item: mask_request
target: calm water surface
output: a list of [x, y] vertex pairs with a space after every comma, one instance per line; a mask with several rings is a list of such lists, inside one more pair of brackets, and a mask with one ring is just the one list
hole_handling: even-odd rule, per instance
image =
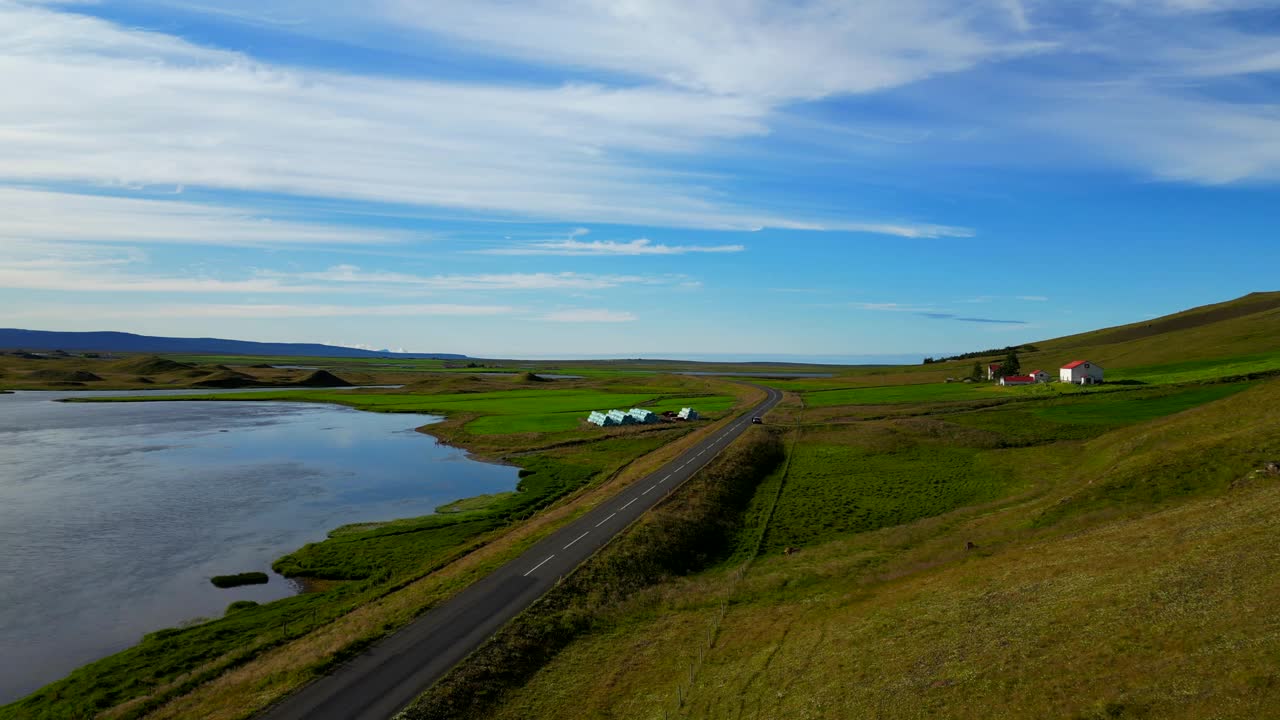
[[[273, 560], [345, 523], [428, 514], [438, 505], [457, 498], [512, 489], [517, 481], [515, 468], [478, 463], [412, 429], [440, 419], [424, 415], [367, 413], [334, 406], [290, 403], [196, 402], [70, 404], [51, 401], [70, 396], [131, 394], [104, 392], [26, 392], [0, 396], [0, 649], [0, 704], [14, 700], [88, 662], [137, 642], [143, 634], [195, 618], [220, 616], [232, 600], [268, 601], [295, 593], [297, 588], [268, 569]], [[268, 585], [219, 590], [208, 583], [211, 576], [252, 570], [271, 573]]]

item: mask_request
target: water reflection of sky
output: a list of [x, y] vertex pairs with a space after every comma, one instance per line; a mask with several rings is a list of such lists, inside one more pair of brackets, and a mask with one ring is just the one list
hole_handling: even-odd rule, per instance
[[142, 634], [196, 617], [218, 616], [233, 599], [272, 600], [293, 592], [288, 583], [274, 576], [268, 585], [219, 591], [207, 582], [211, 575], [268, 569], [272, 560], [342, 524], [426, 514], [445, 501], [513, 488], [516, 469], [470, 461], [462, 451], [441, 445], [412, 429], [435, 419], [421, 415], [365, 413], [336, 406], [285, 403], [197, 402], [70, 404], [48, 401], [74, 393], [22, 393], [0, 396], [0, 647], [24, 662], [0, 664], [0, 704], [64, 675], [76, 666], [136, 642]]

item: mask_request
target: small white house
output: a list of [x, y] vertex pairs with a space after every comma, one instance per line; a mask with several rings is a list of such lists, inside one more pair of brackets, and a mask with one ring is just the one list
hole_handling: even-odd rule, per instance
[[1088, 360], [1077, 360], [1060, 367], [1060, 381], [1076, 384], [1097, 384], [1103, 382], [1103, 368]]
[[656, 414], [649, 410], [641, 408], [632, 408], [628, 413], [637, 423], [644, 424], [650, 424], [658, 422], [659, 418]]
[[614, 409], [607, 412], [608, 417], [614, 420], [616, 425], [627, 425], [636, 423], [636, 419], [628, 413], [621, 410]]
[[684, 420], [697, 420], [699, 416], [698, 412], [692, 408], [687, 407], [681, 409], [678, 414], [677, 417]]
[[1031, 385], [1036, 383], [1035, 377], [1030, 376], [1005, 376], [1000, 379], [1000, 385], [1004, 386], [1025, 385]]
[[587, 422], [593, 424], [603, 427], [612, 426], [618, 423], [606, 413], [598, 411], [592, 411], [588, 417]]
[[1002, 366], [1001, 362], [987, 365], [987, 379], [992, 380], [996, 379]]
[[1036, 383], [1048, 383], [1050, 380], [1050, 376], [1044, 370], [1034, 370], [1028, 375], [1033, 378]]

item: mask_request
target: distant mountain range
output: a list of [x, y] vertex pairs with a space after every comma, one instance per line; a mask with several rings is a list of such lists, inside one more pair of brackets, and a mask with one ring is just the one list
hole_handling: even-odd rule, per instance
[[401, 353], [386, 351], [375, 351], [320, 344], [296, 343], [270, 343], [210, 338], [183, 338], [148, 336], [119, 332], [57, 332], [17, 329], [0, 329], [0, 349], [47, 350], [61, 350], [69, 352], [128, 352], [201, 354], [297, 356], [355, 358], [387, 357], [401, 359], [466, 359], [467, 355], [444, 353]]

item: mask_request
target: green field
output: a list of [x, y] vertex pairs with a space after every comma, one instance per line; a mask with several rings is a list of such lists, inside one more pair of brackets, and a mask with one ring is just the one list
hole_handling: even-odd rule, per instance
[[[1280, 380], [1050, 397], [957, 414], [802, 428], [766, 536], [765, 551], [739, 585], [734, 566], [659, 585], [547, 661], [535, 676], [507, 689], [494, 718], [944, 717], [973, 719], [992, 717], [1146, 718], [1269, 717], [1280, 700], [1274, 660], [1280, 653], [1274, 618], [1280, 611], [1274, 588], [1280, 577], [1280, 484], [1262, 470], [1268, 458], [1280, 458]], [[729, 610], [712, 636], [707, 632], [724, 600]], [[778, 486], [766, 480], [759, 492], [773, 494]]]
[[807, 392], [804, 397], [806, 406], [816, 408], [852, 405], [875, 405], [969, 400], [1000, 397], [1002, 393], [1020, 390], [1022, 388], [1003, 388], [987, 383], [976, 384], [956, 383], [925, 383], [921, 384], [853, 388]]
[[977, 449], [949, 444], [903, 440], [890, 449], [883, 447], [884, 439], [822, 433], [802, 438], [791, 459], [791, 467], [772, 520], [765, 535], [765, 551], [776, 552], [790, 546], [809, 545], [850, 533], [873, 530], [936, 515], [966, 504], [991, 499], [1007, 492], [1013, 481], [1008, 472], [984, 458]]
[[1138, 380], [1146, 383], [1159, 384], [1198, 382], [1226, 377], [1247, 376], [1254, 374], [1280, 373], [1280, 351], [1225, 359], [1204, 359], [1158, 365], [1124, 368], [1108, 372], [1108, 378], [1115, 380]]

